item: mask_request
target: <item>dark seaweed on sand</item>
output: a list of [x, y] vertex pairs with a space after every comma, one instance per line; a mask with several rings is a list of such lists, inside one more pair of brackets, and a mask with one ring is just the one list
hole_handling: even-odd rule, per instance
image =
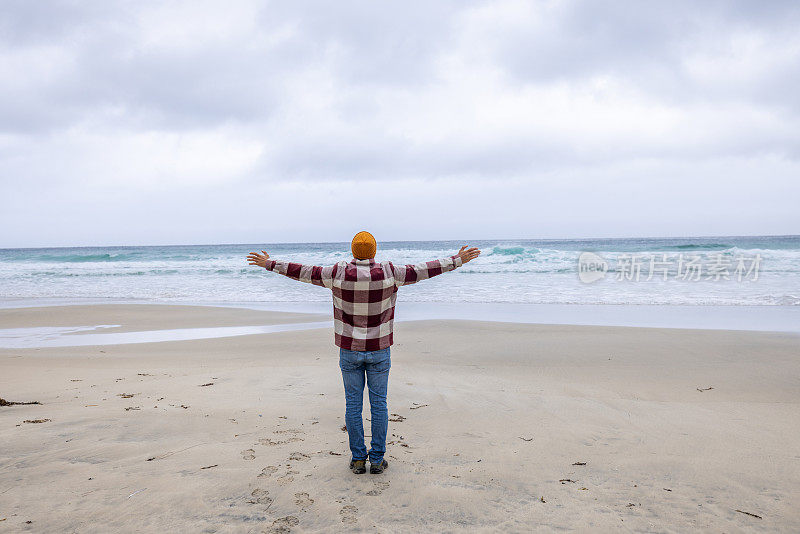
[[8, 401], [2, 398], [0, 398], [0, 406], [24, 405], [40, 405], [41, 403], [37, 401], [26, 402]]
[[760, 519], [764, 519], [761, 516], [748, 512], [737, 509], [735, 511], [752, 517]]

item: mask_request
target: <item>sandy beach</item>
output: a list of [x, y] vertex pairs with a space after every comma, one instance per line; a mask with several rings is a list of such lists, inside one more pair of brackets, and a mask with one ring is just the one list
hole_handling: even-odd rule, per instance
[[[800, 335], [785, 333], [521, 324], [468, 321], [413, 321], [396, 324], [389, 388], [389, 470], [380, 475], [350, 473], [341, 378], [331, 328], [199, 340], [117, 345], [0, 350], [0, 398], [42, 404], [0, 406], [0, 532], [497, 532], [573, 530], [584, 532], [800, 532]], [[106, 332], [326, 321], [327, 316], [194, 306], [140, 305], [95, 305], [0, 310], [0, 328], [117, 325]]]

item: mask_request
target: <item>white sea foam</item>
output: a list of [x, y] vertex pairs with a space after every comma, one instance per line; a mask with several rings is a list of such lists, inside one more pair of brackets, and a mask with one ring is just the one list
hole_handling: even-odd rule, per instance
[[[401, 290], [403, 300], [421, 302], [512, 302], [521, 303], [747, 305], [800, 305], [800, 237], [772, 237], [593, 240], [571, 241], [521, 241], [507, 240], [471, 242], [482, 248], [482, 256], [457, 271]], [[238, 245], [0, 250], [0, 299], [131, 299], [167, 302], [328, 302], [330, 294], [322, 288], [301, 284], [247, 265], [245, 255], [252, 250], [266, 249], [276, 258], [308, 264], [327, 265], [350, 258], [347, 244], [320, 244]], [[719, 254], [730, 260], [738, 256], [761, 257], [758, 280], [724, 281], [645, 280], [646, 275], [639, 281], [617, 280], [613, 265], [622, 254], [712, 257]], [[390, 260], [398, 264], [417, 263], [454, 254], [462, 242], [381, 242], [377, 260]], [[613, 264], [605, 279], [592, 284], [582, 284], [577, 277], [577, 260], [582, 251], [595, 252]]]

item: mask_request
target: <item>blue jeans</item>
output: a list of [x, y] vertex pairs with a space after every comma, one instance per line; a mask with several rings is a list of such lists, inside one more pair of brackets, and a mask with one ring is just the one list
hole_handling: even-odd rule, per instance
[[[353, 460], [365, 460], [368, 455], [371, 463], [378, 464], [382, 461], [386, 448], [386, 437], [388, 425], [387, 389], [390, 366], [390, 348], [376, 351], [355, 351], [340, 349], [340, 365], [344, 383], [346, 406], [345, 420]], [[362, 416], [363, 392], [365, 384], [365, 376], [369, 394], [371, 419], [371, 447], [368, 454], [365, 446]]]

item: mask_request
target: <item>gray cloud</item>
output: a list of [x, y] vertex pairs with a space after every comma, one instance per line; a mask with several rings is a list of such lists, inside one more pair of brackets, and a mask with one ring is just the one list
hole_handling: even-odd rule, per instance
[[[750, 2], [679, 2], [664, 3], [610, 2], [569, 2], [531, 18], [541, 25], [540, 31], [531, 32], [526, 25], [491, 30], [496, 36], [493, 59], [504, 66], [508, 75], [522, 81], [574, 80], [588, 77], [613, 75], [623, 78], [666, 101], [675, 102], [712, 102], [721, 98], [746, 101], [759, 106], [775, 106], [796, 112], [800, 111], [798, 92], [789, 89], [800, 71], [797, 67], [800, 41], [796, 29], [800, 24], [800, 5], [790, 1], [761, 4]], [[719, 75], [716, 80], [698, 79], [686, 63], [698, 55], [704, 55], [712, 68], [715, 61], [722, 63], [730, 62], [737, 70], [735, 79]], [[764, 47], [753, 49], [749, 64], [736, 57], [748, 47], [760, 44]], [[749, 69], [772, 62], [783, 54], [785, 60], [760, 72]], [[546, 16], [555, 16], [558, 20], [540, 20]]]
[[[800, 34], [800, 8], [796, 2], [547, 2], [413, 2], [390, 7], [372, 2], [33, 2], [5, 1], [0, 20], [0, 191], [22, 208], [0, 215], [3, 224], [28, 220], [30, 239], [40, 237], [48, 215], [25, 215], [44, 202], [81, 204], [84, 213], [109, 202], [130, 213], [138, 213], [124, 203], [178, 203], [187, 190], [232, 204], [260, 195], [289, 201], [286, 191], [383, 182], [391, 190], [411, 185], [447, 197], [441, 183], [459, 183], [463, 191], [515, 189], [540, 197], [566, 198], [566, 186], [588, 219], [601, 182], [611, 188], [610, 202], [661, 169], [669, 169], [675, 188], [694, 189], [699, 207], [717, 199], [722, 178], [742, 192], [727, 199], [733, 215], [752, 197], [743, 186], [757, 179], [767, 190], [761, 202], [782, 207], [800, 170]], [[180, 221], [170, 221], [166, 208], [158, 213], [162, 224], [200, 221], [201, 213], [185, 207]], [[763, 210], [788, 226], [799, 221], [793, 211], [779, 212]], [[67, 207], [52, 209], [82, 229], [88, 226]], [[484, 222], [500, 229], [513, 220], [495, 214]], [[325, 213], [324, 199], [317, 200], [317, 212]], [[233, 227], [226, 241], [238, 241]]]

